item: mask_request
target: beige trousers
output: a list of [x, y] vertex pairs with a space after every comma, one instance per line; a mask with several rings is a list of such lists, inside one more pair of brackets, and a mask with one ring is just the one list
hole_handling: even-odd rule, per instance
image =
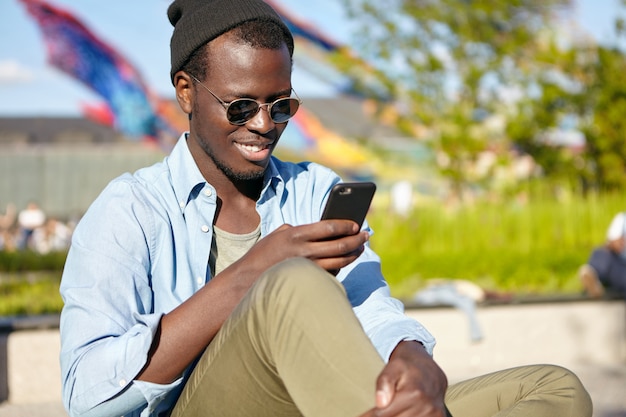
[[[358, 416], [374, 406], [376, 378], [383, 368], [384, 363], [363, 331], [347, 299], [342, 285], [331, 275], [308, 260], [296, 258], [284, 262], [267, 271], [256, 283], [222, 327], [197, 364], [172, 413], [173, 417], [253, 416], [258, 417], [304, 416], [311, 417], [345, 417]], [[493, 416], [574, 416], [591, 417], [591, 401], [577, 377], [565, 369], [551, 366], [533, 366], [499, 372], [448, 387], [446, 402], [454, 417]]]

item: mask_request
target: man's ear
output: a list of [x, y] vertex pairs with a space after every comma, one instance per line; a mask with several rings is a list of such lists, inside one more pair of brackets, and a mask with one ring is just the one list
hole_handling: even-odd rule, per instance
[[193, 106], [194, 94], [194, 90], [191, 77], [186, 72], [182, 71], [178, 71], [174, 76], [174, 83], [176, 94], [176, 98], [182, 111], [191, 116]]

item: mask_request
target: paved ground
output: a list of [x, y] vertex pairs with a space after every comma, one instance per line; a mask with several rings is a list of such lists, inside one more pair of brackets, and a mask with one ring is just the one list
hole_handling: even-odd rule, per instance
[[603, 368], [581, 367], [575, 370], [592, 397], [594, 404], [594, 417], [626, 417], [626, 365], [619, 367], [610, 367]]
[[14, 405], [6, 404], [0, 405], [0, 416], [3, 417], [67, 417], [68, 415], [60, 403], [42, 403], [40, 404], [34, 404]]

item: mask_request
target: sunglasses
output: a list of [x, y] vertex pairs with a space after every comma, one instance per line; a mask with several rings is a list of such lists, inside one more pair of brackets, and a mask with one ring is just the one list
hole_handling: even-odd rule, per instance
[[230, 102], [226, 102], [221, 99], [194, 76], [190, 74], [193, 79], [210, 93], [226, 110], [226, 117], [231, 124], [240, 126], [245, 124], [253, 118], [260, 110], [262, 106], [267, 106], [267, 110], [271, 120], [275, 123], [284, 123], [294, 116], [302, 102], [293, 89], [292, 90], [296, 97], [288, 97], [280, 98], [270, 103], [260, 103], [253, 99], [247, 98], [242, 98], [236, 99]]

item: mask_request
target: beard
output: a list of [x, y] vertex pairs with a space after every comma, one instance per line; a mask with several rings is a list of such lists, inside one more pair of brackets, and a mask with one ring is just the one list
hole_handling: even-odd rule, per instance
[[263, 178], [266, 170], [261, 168], [247, 171], [236, 171], [225, 163], [217, 158], [211, 153], [208, 153], [208, 155], [213, 161], [217, 168], [222, 171], [227, 178], [234, 182], [257, 180]]
[[237, 170], [222, 159], [219, 158], [213, 151], [211, 146], [204, 140], [200, 138], [199, 144], [200, 142], [201, 147], [214, 164], [227, 178], [233, 182], [249, 181], [262, 179], [265, 174], [266, 168], [260, 166], [256, 166], [246, 170]]

